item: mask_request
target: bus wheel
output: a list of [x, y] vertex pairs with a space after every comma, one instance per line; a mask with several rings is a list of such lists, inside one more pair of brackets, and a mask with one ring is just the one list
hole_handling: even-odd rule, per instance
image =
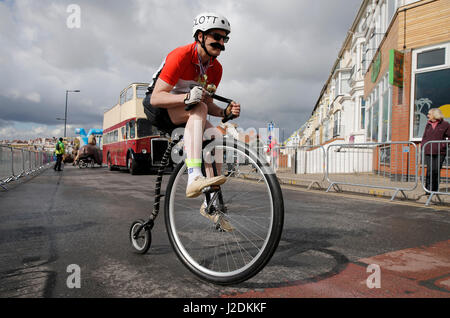
[[108, 152], [107, 159], [107, 163], [109, 171], [113, 171], [114, 170], [113, 166], [111, 162], [111, 157], [109, 153]]
[[131, 175], [135, 175], [137, 171], [137, 164], [136, 160], [131, 157], [128, 157], [128, 159], [127, 163], [128, 169]]

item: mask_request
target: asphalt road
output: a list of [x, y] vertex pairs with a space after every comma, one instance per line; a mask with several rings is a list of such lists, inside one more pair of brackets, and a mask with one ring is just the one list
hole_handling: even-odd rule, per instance
[[[152, 233], [153, 239], [151, 250], [143, 256], [133, 253], [128, 238], [129, 226], [133, 220], [148, 217], [152, 203], [155, 175], [132, 176], [123, 171], [110, 172], [105, 168], [82, 169], [66, 166], [64, 171], [58, 173], [50, 169], [37, 176], [9, 185], [9, 191], [0, 191], [0, 297], [125, 297], [130, 298], [151, 297], [159, 298], [270, 297], [450, 297], [450, 211], [445, 209], [370, 197], [312, 191], [291, 187], [283, 187], [286, 216], [283, 234], [278, 250], [266, 268], [253, 278], [236, 286], [222, 287], [200, 281], [179, 262], [171, 248], [165, 229], [163, 216], [158, 218]], [[77, 281], [73, 275], [79, 272], [81, 278]]]

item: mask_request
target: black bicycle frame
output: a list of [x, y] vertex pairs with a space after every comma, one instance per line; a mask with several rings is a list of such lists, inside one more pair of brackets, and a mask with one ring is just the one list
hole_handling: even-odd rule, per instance
[[[161, 194], [161, 188], [163, 175], [165, 170], [168, 166], [170, 161], [170, 157], [173, 147], [180, 142], [184, 135], [179, 135], [174, 138], [169, 144], [163, 156], [162, 163], [158, 170], [156, 182], [155, 187], [154, 202], [152, 211], [150, 216], [148, 220], [144, 223], [138, 227], [133, 237], [137, 239], [142, 229], [147, 229], [151, 230], [154, 226], [154, 222], [158, 215], [160, 210], [160, 204], [161, 198], [165, 196], [165, 194]], [[221, 190], [217, 190], [213, 188], [209, 189], [211, 190], [205, 192], [207, 204], [207, 208], [205, 210], [211, 215], [214, 211], [212, 206], [212, 202], [217, 198], [219, 202], [219, 207], [222, 212], [226, 213], [224, 206], [223, 198]], [[215, 176], [219, 175], [218, 174], [215, 161], [212, 164], [213, 171]], [[210, 140], [203, 141], [202, 149], [204, 149], [208, 144], [214, 140], [214, 139]], [[204, 170], [204, 164], [202, 164], [202, 169], [204, 174], [206, 174]], [[215, 193], [212, 199], [210, 196], [211, 193]]]
[[181, 135], [176, 137], [169, 143], [168, 147], [164, 153], [161, 165], [158, 170], [156, 183], [155, 186], [155, 194], [153, 208], [149, 219], [143, 224], [139, 226], [134, 235], [134, 238], [137, 239], [139, 234], [142, 229], [147, 228], [151, 230], [154, 225], [154, 221], [159, 214], [160, 206], [160, 201], [164, 194], [161, 194], [161, 187], [163, 175], [165, 170], [169, 166], [171, 152], [174, 146], [181, 140], [183, 136]]
[[[154, 225], [154, 221], [159, 214], [160, 204], [160, 200], [164, 195], [161, 194], [161, 187], [162, 179], [165, 169], [169, 164], [169, 160], [173, 147], [181, 140], [183, 136], [179, 135], [172, 140], [169, 145], [164, 154], [160, 168], [158, 170], [156, 185], [155, 190], [155, 200], [152, 212], [150, 217], [148, 221], [143, 224], [139, 227], [134, 235], [134, 238], [137, 239], [140, 232], [143, 228], [147, 228], [152, 229]], [[224, 206], [222, 194], [220, 190], [218, 191], [213, 191], [215, 196], [214, 199], [218, 196], [220, 206], [219, 206], [222, 212], [226, 213]], [[230, 104], [232, 103], [232, 100], [212, 93], [211, 97], [217, 100]], [[206, 196], [207, 204], [206, 212], [212, 213], [211, 201], [212, 203], [215, 200], [210, 200], [209, 192]], [[234, 115], [230, 113], [229, 115], [222, 119], [222, 123], [226, 123], [228, 121], [233, 119]], [[214, 161], [213, 163], [214, 176], [217, 176], [217, 171], [216, 166]], [[213, 140], [208, 140], [203, 143], [202, 149], [209, 143]], [[189, 110], [196, 105], [192, 105], [190, 106], [186, 106], [185, 110]]]

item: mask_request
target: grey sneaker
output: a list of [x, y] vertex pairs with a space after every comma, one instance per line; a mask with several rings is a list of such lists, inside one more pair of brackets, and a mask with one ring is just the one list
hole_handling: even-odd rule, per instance
[[186, 191], [186, 197], [191, 198], [197, 197], [201, 194], [203, 189], [209, 186], [216, 186], [221, 185], [227, 181], [227, 179], [225, 176], [221, 175], [216, 177], [208, 178], [201, 176], [196, 177], [192, 183], [187, 186]]
[[222, 230], [226, 232], [232, 232], [234, 229], [226, 219], [220, 214], [222, 213], [217, 212], [213, 214], [210, 214], [206, 212], [206, 204], [204, 203], [203, 202], [200, 208], [200, 214], [212, 221], [215, 224], [219, 224]]

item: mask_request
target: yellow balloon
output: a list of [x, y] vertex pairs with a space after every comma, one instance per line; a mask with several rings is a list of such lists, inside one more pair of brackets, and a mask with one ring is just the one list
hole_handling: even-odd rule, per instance
[[445, 118], [450, 118], [450, 104], [445, 104], [447, 105], [443, 105], [438, 108], [442, 111], [442, 112]]

